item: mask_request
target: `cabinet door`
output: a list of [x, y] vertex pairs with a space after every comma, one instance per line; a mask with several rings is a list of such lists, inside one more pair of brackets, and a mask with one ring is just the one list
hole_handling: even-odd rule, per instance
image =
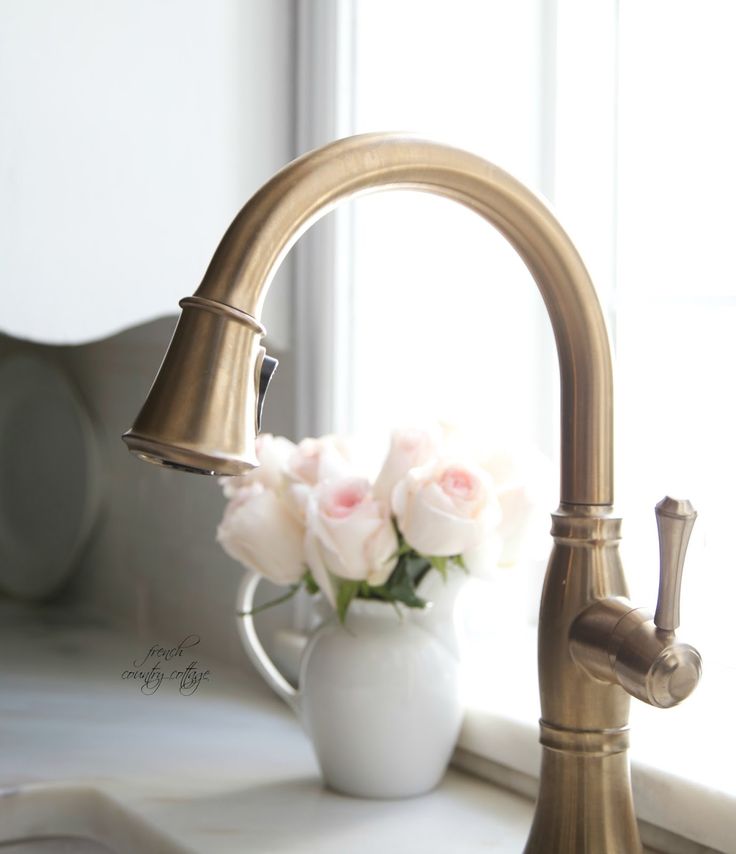
[[[4, 0], [0, 9], [0, 235], [0, 328], [11, 335], [54, 343], [77, 342], [103, 337], [142, 321], [177, 312], [177, 300], [194, 291], [223, 232], [241, 205], [270, 175], [292, 158], [293, 10], [291, 0], [158, 0], [151, 2], [68, 0]], [[272, 317], [271, 339], [283, 347], [284, 329]]]

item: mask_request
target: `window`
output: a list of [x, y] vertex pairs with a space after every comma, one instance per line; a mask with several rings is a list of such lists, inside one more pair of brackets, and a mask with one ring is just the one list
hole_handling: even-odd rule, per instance
[[[734, 107], [736, 8], [730, 0], [599, 0], [521, 0], [517, 2], [352, 0], [349, 132], [402, 128], [470, 149], [503, 167], [549, 199], [591, 270], [611, 331], [616, 373], [616, 505], [624, 520], [623, 556], [633, 599], [654, 608], [659, 573], [654, 505], [665, 493], [690, 498], [699, 511], [685, 570], [682, 636], [702, 651], [706, 673], [699, 691], [682, 706], [664, 713], [633, 702], [633, 758], [687, 782], [689, 798], [709, 788], [722, 792], [725, 811], [736, 794], [732, 764], [702, 742], [703, 730], [725, 733], [734, 700], [734, 659], [721, 637], [736, 595], [736, 576], [729, 542], [736, 422], [730, 367], [736, 364], [736, 280], [731, 254], [736, 190], [736, 111]], [[392, 426], [441, 416], [478, 426], [497, 442], [523, 440], [556, 457], [559, 440], [557, 368], [549, 322], [530, 275], [505, 241], [476, 216], [442, 199], [396, 192], [361, 199], [349, 208], [352, 272], [337, 285], [349, 330], [338, 352], [342, 370], [333, 401], [334, 423], [363, 433], [386, 435]], [[537, 611], [541, 572], [532, 565], [523, 579], [501, 579], [496, 590], [517, 606], [490, 612], [510, 623]], [[672, 807], [673, 829], [718, 848], [718, 818], [706, 823]], [[524, 717], [537, 716], [533, 645], [526, 645], [528, 676], [510, 675], [529, 684], [515, 692]], [[674, 750], [666, 749], [676, 731], [687, 733]], [[657, 809], [645, 818], [659, 823]]]

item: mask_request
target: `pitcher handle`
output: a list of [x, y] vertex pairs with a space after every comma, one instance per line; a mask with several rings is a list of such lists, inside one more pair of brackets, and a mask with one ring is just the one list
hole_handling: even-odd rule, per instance
[[238, 614], [238, 628], [241, 639], [249, 658], [265, 681], [278, 696], [291, 707], [295, 713], [299, 714], [299, 693], [287, 680], [278, 669], [264, 649], [256, 632], [253, 618], [250, 613], [253, 609], [256, 589], [262, 576], [253, 572], [247, 575], [241, 584], [237, 598], [239, 610], [246, 613]]

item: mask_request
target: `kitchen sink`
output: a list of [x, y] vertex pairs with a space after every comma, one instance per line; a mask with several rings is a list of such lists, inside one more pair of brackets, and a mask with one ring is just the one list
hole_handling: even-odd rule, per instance
[[59, 783], [43, 784], [36, 783], [5, 787], [0, 786], [0, 854], [132, 854], [180, 854], [181, 848], [120, 804], [112, 797], [93, 786]]

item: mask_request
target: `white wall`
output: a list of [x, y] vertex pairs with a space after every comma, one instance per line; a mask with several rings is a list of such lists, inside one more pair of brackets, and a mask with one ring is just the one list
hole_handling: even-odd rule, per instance
[[[215, 533], [226, 502], [216, 478], [200, 477], [143, 464], [130, 455], [120, 437], [137, 413], [174, 328], [172, 316], [144, 324], [107, 339], [78, 346], [51, 346], [0, 336], [0, 362], [22, 354], [50, 362], [64, 373], [93, 424], [93, 436], [79, 436], [79, 441], [92, 442], [91, 455], [97, 465], [76, 471], [67, 465], [53, 466], [40, 474], [38, 460], [15, 471], [14, 484], [24, 494], [15, 496], [20, 506], [14, 513], [8, 489], [0, 490], [0, 569], [14, 556], [2, 529], [3, 524], [27, 520], [24, 528], [38, 535], [25, 543], [21, 559], [35, 568], [41, 559], [48, 560], [48, 589], [63, 581], [52, 596], [92, 613], [104, 624], [118, 623], [143, 641], [179, 640], [192, 632], [201, 636], [201, 650], [211, 657], [244, 666], [245, 657], [235, 626], [236, 593], [245, 571], [215, 543]], [[38, 492], [57, 497], [68, 491], [69, 499], [94, 492], [92, 530], [74, 567], [55, 565], [44, 540], [48, 536], [42, 525], [48, 514], [39, 513], [33, 532], [33, 502], [44, 503]], [[280, 359], [280, 368], [270, 388], [263, 429], [287, 435], [294, 435], [294, 394], [293, 361], [287, 354], [272, 350]], [[29, 439], [58, 448], [53, 407], [47, 408], [49, 417], [45, 423], [28, 423], [29, 431], [6, 430], [8, 407], [0, 413], [0, 443], [5, 461], [29, 453]], [[0, 400], [8, 399], [13, 423], [24, 416], [10, 387], [0, 386]], [[0, 597], [5, 589], [6, 573], [0, 570]], [[36, 587], [41, 590], [40, 569], [34, 569]], [[278, 615], [268, 612], [264, 628]], [[262, 591], [266, 598], [281, 590]], [[89, 473], [96, 475], [94, 483], [86, 481]], [[25, 473], [25, 483], [17, 481]]]
[[[136, 462], [119, 439], [136, 415], [168, 344], [179, 299], [193, 292], [224, 230], [247, 198], [294, 155], [295, 3], [285, 0], [0, 0], [0, 331], [0, 362], [11, 354], [32, 353], [60, 368], [78, 392], [95, 427], [101, 501], [92, 536], [62, 596], [93, 609], [104, 622], [120, 620], [151, 641], [198, 633], [208, 654], [244, 662], [234, 618], [235, 592], [244, 572], [213, 540], [225, 501], [214, 479], [178, 475]], [[269, 349], [282, 361], [264, 415], [264, 429], [294, 436], [294, 355], [289, 347], [290, 275], [286, 266], [273, 284], [266, 319]], [[11, 456], [14, 442], [0, 420], [0, 441]], [[40, 484], [29, 479], [23, 486], [31, 497]], [[35, 436], [56, 429], [50, 424], [36, 426]], [[61, 475], [52, 469], [44, 474], [47, 483]], [[13, 390], [0, 384], [0, 401]]]
[[[0, 0], [0, 286], [3, 295], [0, 329], [12, 335], [50, 342], [76, 342], [99, 338], [153, 317], [176, 312], [178, 300], [194, 291], [224, 230], [243, 203], [269, 176], [293, 157], [293, 0]], [[272, 298], [267, 325], [278, 346], [285, 344], [287, 311]]]

